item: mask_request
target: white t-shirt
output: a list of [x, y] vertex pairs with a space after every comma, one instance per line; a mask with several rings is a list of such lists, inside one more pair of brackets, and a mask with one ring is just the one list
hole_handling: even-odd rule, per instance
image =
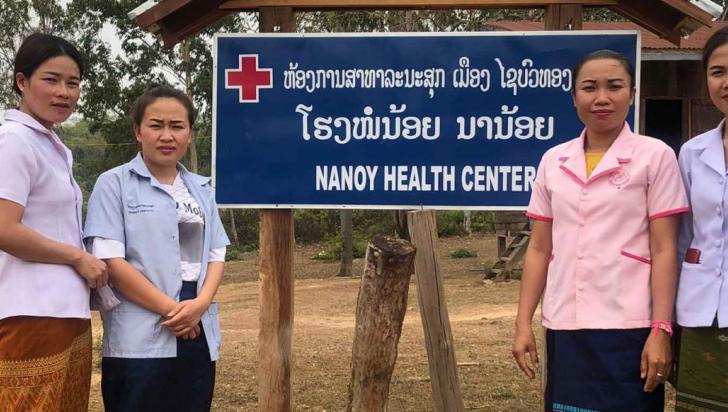
[[[161, 185], [173, 198], [176, 203], [177, 217], [179, 232], [179, 240], [181, 264], [181, 276], [183, 281], [197, 281], [200, 275], [204, 232], [204, 214], [178, 174], [172, 185]], [[125, 258], [125, 247], [123, 243], [113, 240], [101, 238], [93, 238], [92, 254], [100, 259]], [[213, 262], [223, 262], [225, 257], [226, 247], [210, 250], [208, 261]]]

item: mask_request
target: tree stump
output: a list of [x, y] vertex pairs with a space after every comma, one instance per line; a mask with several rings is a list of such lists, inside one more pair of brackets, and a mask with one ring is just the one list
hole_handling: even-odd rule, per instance
[[406, 240], [377, 236], [367, 246], [364, 272], [362, 277], [357, 301], [355, 333], [352, 352], [352, 370], [347, 411], [365, 411], [369, 412], [386, 410], [390, 382], [397, 356], [397, 348], [407, 307], [408, 290], [414, 267], [415, 248]]

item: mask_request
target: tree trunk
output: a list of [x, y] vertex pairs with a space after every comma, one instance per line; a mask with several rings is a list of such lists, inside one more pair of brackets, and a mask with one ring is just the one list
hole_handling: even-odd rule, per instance
[[472, 235], [471, 217], [472, 211], [470, 210], [465, 210], [464, 213], [464, 227], [466, 232], [468, 236]]
[[[183, 65], [185, 73], [185, 92], [191, 99], [192, 93], [192, 87], [189, 45], [189, 40], [184, 40], [181, 45]], [[192, 139], [188, 147], [189, 165], [190, 172], [197, 173], [198, 171], [198, 158], [196, 144], [196, 140]], [[190, 125], [190, 129], [194, 128], [194, 125]]]
[[352, 276], [353, 246], [353, 214], [351, 209], [344, 209], [340, 211], [341, 229], [342, 249], [341, 256], [340, 269], [337, 276], [342, 277], [348, 277]]
[[228, 209], [230, 221], [231, 230], [233, 239], [232, 238], [233, 246], [238, 247], [239, 247], [239, 239], [236, 226], [235, 216], [234, 211], [236, 209], [229, 208], [231, 209]]
[[401, 239], [410, 240], [410, 237], [408, 229], [407, 218], [407, 210], [394, 210], [393, 215], [395, 223], [395, 228], [397, 236]]
[[407, 241], [389, 237], [377, 236], [368, 245], [365, 260], [366, 264], [361, 282], [357, 301], [355, 333], [352, 352], [352, 370], [347, 411], [362, 412], [377, 412], [386, 410], [390, 382], [397, 356], [397, 348], [407, 307], [408, 292], [415, 254], [415, 248]]

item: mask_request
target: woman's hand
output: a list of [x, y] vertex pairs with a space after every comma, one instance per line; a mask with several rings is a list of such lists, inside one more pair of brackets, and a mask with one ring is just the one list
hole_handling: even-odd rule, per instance
[[78, 257], [74, 260], [73, 267], [85, 280], [89, 288], [98, 288], [106, 285], [108, 281], [107, 263], [82, 250], [81, 249]]
[[[512, 350], [512, 354], [519, 367], [529, 379], [534, 379], [536, 376], [534, 369], [539, 369], [539, 362], [537, 348], [534, 335], [530, 325], [517, 325]], [[529, 364], [526, 357], [527, 353], [529, 356], [532, 367]]]
[[206, 311], [209, 306], [206, 302], [199, 298], [189, 300], [185, 300], [177, 304], [173, 310], [166, 315], [167, 320], [161, 323], [161, 326], [166, 328], [176, 336], [180, 337], [187, 335], [197, 327], [200, 321], [202, 314]]
[[644, 347], [641, 358], [640, 370], [642, 379], [646, 379], [644, 387], [644, 392], [651, 392], [660, 384], [664, 383], [670, 375], [672, 364], [672, 356], [670, 335], [660, 330], [653, 329], [650, 333]]
[[191, 340], [197, 338], [200, 334], [200, 328], [199, 324], [194, 327], [188, 333], [180, 335], [179, 338], [186, 340]]

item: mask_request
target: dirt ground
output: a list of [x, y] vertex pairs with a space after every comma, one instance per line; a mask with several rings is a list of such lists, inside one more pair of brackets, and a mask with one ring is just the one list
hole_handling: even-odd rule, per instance
[[[491, 236], [475, 236], [470, 238], [445, 238], [439, 240], [439, 254], [455, 348], [462, 395], [466, 411], [537, 411], [540, 406], [540, 380], [528, 381], [513, 363], [510, 353], [519, 282], [481, 283], [481, 273], [474, 270], [489, 265], [495, 258], [495, 238]], [[295, 303], [292, 382], [294, 411], [341, 411], [345, 409], [349, 384], [355, 307], [359, 284], [359, 278], [335, 278], [339, 263], [321, 262], [310, 259], [318, 252], [317, 246], [296, 246], [295, 263]], [[258, 319], [257, 254], [251, 253], [244, 256], [242, 261], [227, 263], [224, 281], [217, 295], [220, 310], [223, 344], [218, 364], [213, 411], [257, 411], [256, 374]], [[396, 366], [392, 379], [388, 406], [390, 411], [432, 411], [427, 356], [413, 275], [408, 301], [408, 308], [400, 341]], [[97, 317], [94, 322], [95, 371], [92, 380], [90, 411], [101, 411], [99, 355], [100, 349], [101, 326]], [[455, 248], [464, 248], [478, 253], [475, 258], [454, 259], [449, 256]], [[356, 259], [353, 273], [361, 274], [363, 259]]]

